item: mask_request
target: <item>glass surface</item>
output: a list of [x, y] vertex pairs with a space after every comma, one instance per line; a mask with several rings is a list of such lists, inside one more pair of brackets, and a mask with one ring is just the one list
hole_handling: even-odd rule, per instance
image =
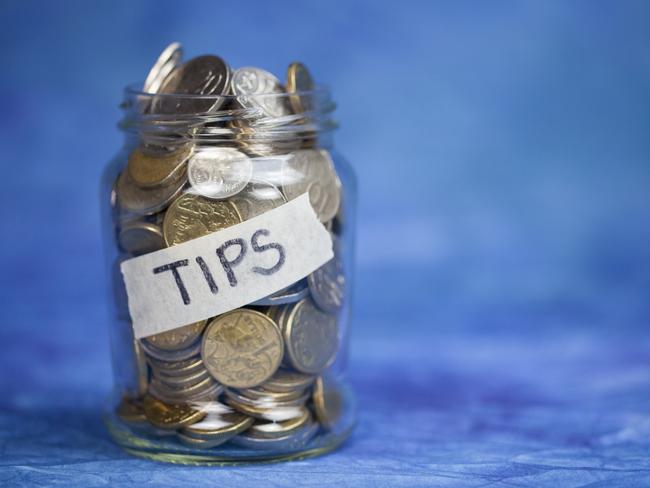
[[[105, 169], [101, 189], [106, 265], [108, 280], [111, 340], [115, 388], [107, 404], [105, 419], [112, 437], [131, 454], [163, 461], [214, 464], [298, 458], [330, 451], [346, 439], [355, 422], [354, 397], [345, 378], [351, 300], [356, 182], [351, 166], [332, 148], [333, 106], [327, 88], [318, 87], [306, 93], [255, 95], [255, 100], [232, 96], [155, 95], [127, 87], [123, 107], [126, 113], [120, 126], [126, 135], [125, 145]], [[128, 259], [169, 247], [238, 223], [277, 207], [307, 191], [316, 214], [332, 237], [335, 258], [305, 278], [261, 300], [222, 315], [138, 340], [134, 338], [120, 264]], [[262, 351], [246, 358], [237, 352], [241, 342], [262, 340], [258, 329], [220, 334], [221, 328], [243, 317], [276, 332], [281, 353]], [[290, 109], [271, 115], [259, 107], [296, 106], [296, 95], [307, 109], [300, 112]], [[253, 363], [269, 359], [264, 354], [278, 355], [261, 375]], [[232, 378], [233, 367], [253, 378], [242, 383]], [[224, 347], [234, 355], [223, 361]]]

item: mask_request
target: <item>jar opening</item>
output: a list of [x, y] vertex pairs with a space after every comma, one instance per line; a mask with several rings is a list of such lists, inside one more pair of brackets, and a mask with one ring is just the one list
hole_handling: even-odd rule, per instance
[[207, 95], [172, 93], [150, 93], [142, 91], [138, 83], [125, 87], [125, 97], [121, 107], [124, 111], [124, 116], [119, 125], [120, 129], [150, 144], [170, 144], [183, 143], [189, 140], [200, 144], [233, 145], [252, 148], [252, 152], [256, 152], [256, 146], [275, 144], [279, 145], [314, 144], [320, 137], [336, 129], [337, 125], [331, 116], [335, 108], [328, 86], [320, 85], [309, 91], [258, 93], [254, 95]]

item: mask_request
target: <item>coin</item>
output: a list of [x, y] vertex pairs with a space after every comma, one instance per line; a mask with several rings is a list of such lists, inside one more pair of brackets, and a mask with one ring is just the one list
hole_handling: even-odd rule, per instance
[[207, 320], [202, 320], [194, 323], [144, 338], [148, 343], [161, 350], [168, 351], [172, 351], [181, 350], [190, 346], [199, 338], [205, 327]]
[[164, 374], [166, 376], [180, 376], [188, 374], [204, 369], [203, 363], [201, 357], [194, 357], [186, 360], [170, 362], [164, 361], [151, 357], [147, 357], [147, 361], [156, 372]]
[[333, 314], [339, 311], [342, 305], [345, 294], [345, 277], [342, 260], [340, 254], [340, 245], [338, 239], [332, 235], [334, 254], [333, 258], [308, 276], [308, 281], [310, 293], [313, 300], [320, 309], [328, 313]]
[[308, 375], [285, 369], [279, 369], [271, 378], [260, 386], [265, 390], [273, 392], [284, 392], [296, 390], [305, 389], [312, 385], [317, 377], [312, 375]]
[[197, 439], [202, 439], [214, 441], [219, 440], [223, 443], [227, 441], [234, 436], [248, 429], [254, 422], [253, 418], [229, 409], [229, 412], [219, 413], [208, 413], [206, 417], [199, 422], [184, 428], [181, 432], [184, 435]]
[[315, 383], [312, 397], [315, 415], [323, 427], [327, 429], [332, 429], [341, 416], [343, 411], [344, 402], [342, 393], [336, 384], [332, 380], [328, 380], [323, 377], [319, 377]]
[[251, 435], [263, 438], [275, 438], [286, 435], [298, 429], [311, 422], [311, 415], [309, 411], [306, 407], [303, 407], [298, 415], [293, 418], [284, 421], [276, 422], [264, 422], [257, 421], [251, 426], [248, 432]]
[[185, 194], [175, 200], [166, 212], [163, 224], [163, 235], [168, 246], [179, 244], [226, 228], [241, 222], [241, 218], [232, 202], [207, 199], [199, 195]]
[[141, 215], [149, 215], [154, 214], [164, 209], [182, 189], [185, 183], [185, 179], [181, 178], [168, 185], [150, 188], [143, 188], [138, 186], [132, 179], [128, 170], [123, 170], [117, 180], [116, 191], [119, 206], [126, 211]]
[[149, 93], [156, 93], [159, 89], [162, 83], [172, 70], [180, 63], [182, 56], [182, 48], [180, 43], [176, 42], [170, 44], [163, 50], [147, 76], [143, 86], [143, 91]]
[[184, 177], [185, 171], [184, 163], [189, 159], [193, 147], [189, 144], [183, 144], [171, 151], [145, 152], [140, 148], [136, 148], [130, 155], [127, 164], [127, 169], [133, 181], [137, 186], [146, 188], [170, 184], [180, 178]]
[[232, 443], [245, 448], [254, 449], [260, 449], [273, 450], [277, 452], [286, 451], [290, 451], [304, 448], [307, 443], [315, 436], [318, 431], [318, 423], [311, 422], [298, 429], [296, 429], [288, 434], [277, 437], [263, 437], [253, 434], [248, 431], [232, 438]]
[[194, 192], [211, 199], [224, 199], [237, 194], [243, 190], [251, 179], [253, 167], [252, 162], [246, 155], [235, 149], [224, 147], [206, 147], [195, 152], [188, 163], [188, 178]]
[[116, 407], [116, 413], [119, 418], [126, 423], [134, 425], [140, 425], [146, 423], [147, 419], [144, 413], [142, 401], [130, 398], [125, 396], [121, 400], [120, 404]]
[[301, 399], [305, 393], [305, 389], [297, 389], [285, 392], [274, 392], [266, 390], [261, 387], [263, 386], [253, 388], [241, 389], [236, 390], [236, 393], [249, 400], [256, 405], [263, 406], [267, 404], [277, 404], [285, 402], [295, 402]]
[[284, 90], [279, 80], [272, 74], [259, 68], [251, 67], [245, 67], [234, 70], [232, 78], [232, 92], [243, 107], [259, 110], [261, 116], [274, 117], [282, 117], [290, 114]]
[[201, 381], [190, 386], [174, 387], [162, 383], [158, 378], [153, 377], [149, 385], [149, 393], [160, 399], [174, 403], [186, 403], [206, 393], [210, 393], [216, 388], [223, 392], [223, 386], [216, 384], [212, 377], [208, 377]]
[[144, 398], [144, 412], [148, 420], [157, 427], [164, 429], [175, 429], [195, 423], [206, 415], [204, 412], [195, 409], [187, 405], [175, 404], [168, 404], [157, 399], [147, 394]]
[[199, 353], [201, 344], [199, 341], [183, 349], [171, 350], [166, 350], [160, 349], [147, 342], [144, 340], [140, 340], [140, 346], [148, 356], [167, 362], [173, 362], [186, 360], [195, 356]]
[[231, 202], [236, 206], [243, 222], [278, 207], [287, 201], [280, 190], [270, 183], [263, 181], [255, 181], [250, 183], [240, 192], [231, 198]]
[[201, 382], [210, 376], [206, 369], [200, 369], [200, 370], [181, 376], [169, 376], [154, 370], [154, 375], [162, 384], [171, 388], [180, 388], [189, 387]]
[[313, 96], [314, 84], [313, 78], [305, 65], [299, 62], [294, 62], [289, 65], [287, 72], [287, 91], [289, 95], [289, 101], [294, 112], [297, 113], [309, 112], [313, 110], [314, 106]]
[[120, 229], [118, 235], [118, 244], [123, 251], [127, 252], [133, 256], [137, 256], [159, 250], [165, 247], [165, 244], [161, 228], [155, 224], [149, 222], [138, 220], [125, 223]]
[[308, 191], [310, 202], [321, 222], [325, 223], [332, 219], [337, 213], [340, 202], [340, 184], [331, 159], [326, 150], [304, 149], [302, 150], [294, 151], [284, 163], [282, 169], [283, 192], [288, 200], [292, 200]]
[[208, 326], [203, 337], [201, 355], [207, 368], [215, 379], [224, 385], [239, 388], [253, 387], [262, 383], [274, 374], [280, 364], [283, 354], [283, 344], [281, 335], [275, 323], [267, 316], [257, 311], [246, 309], [237, 309], [216, 317]]
[[252, 305], [261, 306], [272, 306], [293, 303], [303, 299], [309, 295], [309, 289], [306, 280], [301, 280], [293, 284], [286, 288], [253, 303]]
[[194, 58], [173, 70], [165, 79], [157, 93], [164, 94], [155, 98], [153, 111], [157, 114], [186, 114], [202, 114], [216, 111], [225, 100], [223, 96], [227, 95], [230, 85], [230, 70], [227, 64], [220, 58], [216, 56], [207, 55]]
[[276, 422], [288, 420], [298, 416], [304, 404], [295, 402], [291, 404], [275, 404], [268, 406], [260, 406], [252, 405], [251, 402], [242, 401], [241, 398], [236, 398], [232, 396], [232, 392], [227, 392], [225, 399], [226, 403], [238, 411], [255, 418], [259, 420]]
[[294, 305], [286, 318], [286, 324], [284, 329], [285, 345], [288, 359], [293, 368], [303, 373], [312, 374], [319, 373], [328, 367], [334, 360], [338, 347], [338, 329], [336, 317], [328, 314], [317, 308], [311, 299], [307, 298]]

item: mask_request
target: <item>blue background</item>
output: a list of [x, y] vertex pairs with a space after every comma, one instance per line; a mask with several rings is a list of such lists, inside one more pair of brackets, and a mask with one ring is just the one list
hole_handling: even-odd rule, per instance
[[[219, 486], [251, 486], [252, 482], [277, 486], [650, 486], [650, 136], [650, 3], [642, 1], [254, 2], [2, 1], [0, 5], [0, 160], [2, 167], [0, 265], [0, 485], [5, 486], [197, 486], [211, 482]], [[258, 65], [281, 75], [291, 60], [304, 60], [319, 80], [332, 86], [339, 105], [337, 145], [358, 170], [360, 193], [355, 320], [351, 346], [350, 374], [362, 405], [359, 427], [344, 448], [326, 457], [294, 463], [225, 469], [170, 466], [130, 458], [109, 442], [98, 412], [111, 384], [107, 338], [97, 190], [101, 169], [122, 143], [116, 126], [123, 85], [143, 78], [160, 50], [173, 39], [183, 42], [187, 57], [216, 52], [234, 66]]]

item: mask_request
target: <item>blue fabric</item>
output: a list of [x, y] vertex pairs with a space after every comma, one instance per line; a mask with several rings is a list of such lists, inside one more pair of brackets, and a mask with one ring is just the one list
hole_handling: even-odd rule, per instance
[[[641, 1], [509, 2], [344, 2], [292, 2], [200, 3], [193, 10], [176, 2], [145, 0], [137, 2], [7, 1], [0, 3], [0, 146], [2, 177], [0, 196], [0, 486], [8, 486], [332, 486], [650, 486], [650, 183], [649, 3]], [[336, 453], [307, 461], [236, 468], [201, 468], [166, 465], [129, 458], [107, 438], [99, 413], [111, 384], [96, 187], [102, 167], [121, 144], [116, 125], [121, 86], [140, 78], [162, 47], [171, 40], [183, 41], [188, 56], [217, 52], [235, 66], [258, 65], [281, 75], [290, 60], [300, 59], [334, 89], [341, 125], [336, 144], [358, 170], [360, 186], [358, 262], [349, 374], [360, 400], [360, 422], [350, 441]]]

